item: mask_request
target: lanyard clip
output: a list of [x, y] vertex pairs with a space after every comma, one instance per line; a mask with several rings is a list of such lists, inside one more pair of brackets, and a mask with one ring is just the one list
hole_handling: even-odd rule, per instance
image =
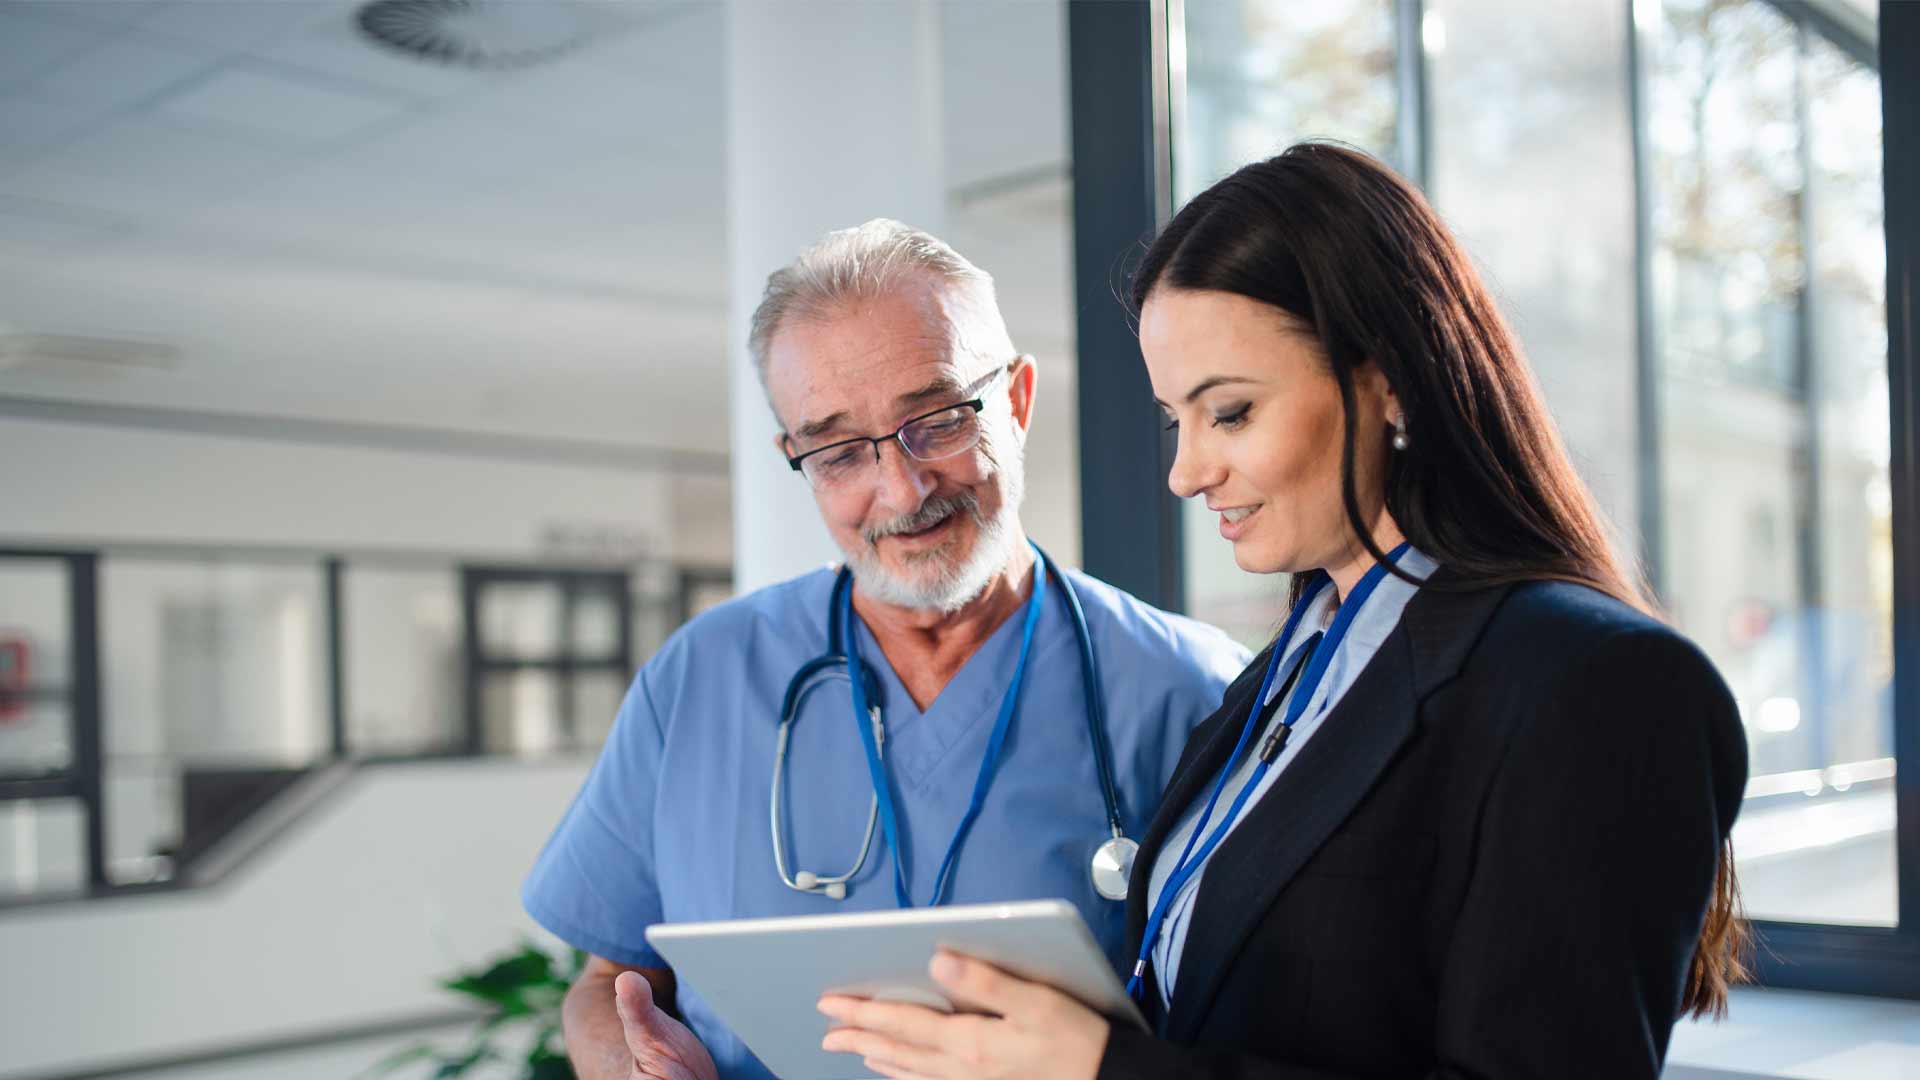
[[1273, 764], [1284, 750], [1292, 730], [1292, 726], [1283, 722], [1263, 743], [1259, 756], [1262, 762], [1269, 765]]

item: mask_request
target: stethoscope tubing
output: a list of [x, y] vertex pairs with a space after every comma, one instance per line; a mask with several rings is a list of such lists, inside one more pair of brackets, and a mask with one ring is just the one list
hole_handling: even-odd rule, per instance
[[[786, 686], [777, 733], [771, 786], [770, 826], [776, 871], [784, 885], [798, 891], [844, 896], [844, 886], [861, 872], [869, 856], [882, 809], [878, 788], [870, 798], [869, 813], [860, 850], [852, 868], [841, 874], [828, 876], [794, 874], [786, 863], [786, 834], [781, 807], [790, 736], [803, 696], [813, 679], [823, 672], [848, 665], [849, 627], [842, 619], [843, 591], [852, 589], [851, 571], [843, 567], [836, 578], [829, 602], [829, 651], [803, 664]], [[1087, 729], [1096, 767], [1110, 839], [1100, 848], [1103, 852], [1116, 842], [1132, 847], [1125, 835], [1096, 658], [1085, 612], [1075, 587], [1036, 544], [1036, 572], [1048, 575], [1059, 584], [1072, 623], [1080, 656]], [[872, 761], [884, 760], [884, 726], [879, 703], [879, 688], [870, 665], [857, 665], [868, 707], [868, 729], [861, 733], [872, 740]]]

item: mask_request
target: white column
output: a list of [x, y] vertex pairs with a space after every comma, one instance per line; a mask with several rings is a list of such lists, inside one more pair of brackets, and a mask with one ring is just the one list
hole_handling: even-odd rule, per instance
[[728, 166], [730, 231], [730, 403], [736, 588], [743, 593], [838, 558], [805, 484], [772, 448], [777, 430], [746, 349], [747, 325], [769, 275], [825, 232], [883, 215], [940, 234], [945, 205], [941, 126], [939, 9], [932, 0], [857, 2], [731, 0], [728, 7]]

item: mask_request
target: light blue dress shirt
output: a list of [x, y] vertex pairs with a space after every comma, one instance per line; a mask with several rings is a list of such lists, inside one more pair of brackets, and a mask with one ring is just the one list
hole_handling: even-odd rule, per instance
[[[893, 909], [893, 856], [877, 832], [873, 852], [842, 902], [791, 890], [778, 879], [769, 835], [770, 789], [781, 698], [800, 665], [826, 652], [833, 570], [823, 569], [737, 599], [705, 613], [673, 636], [638, 672], [595, 767], [525, 882], [522, 902], [537, 922], [579, 948], [625, 965], [666, 967], [643, 934], [654, 923]], [[1119, 970], [1125, 960], [1124, 904], [1099, 898], [1088, 871], [1095, 848], [1109, 836], [1095, 760], [1089, 747], [1079, 649], [1062, 597], [1050, 586], [1036, 629], [1018, 709], [986, 802], [955, 862], [945, 903], [1060, 897], [1075, 903]], [[1216, 629], [1154, 609], [1103, 583], [1068, 570], [1083, 603], [1102, 683], [1123, 823], [1134, 838], [1142, 835], [1191, 730], [1217, 708], [1226, 686], [1250, 660], [1243, 648]], [[864, 624], [858, 630], [862, 656], [879, 681], [887, 734], [885, 756], [896, 799], [910, 895], [924, 905], [969, 797], [1019, 650], [1022, 621], [1016, 614], [999, 626], [924, 712], [917, 709]], [[865, 828], [872, 788], [841, 667], [804, 696], [791, 734], [783, 800], [791, 867], [836, 874], [852, 866]], [[697, 986], [679, 987], [680, 1009], [727, 1079], [771, 1075], [705, 1003]]]
[[[1394, 628], [1419, 587], [1391, 573], [1383, 578], [1354, 618], [1287, 743], [1229, 828], [1228, 836], [1253, 809], [1315, 734], [1324, 718], [1362, 672]], [[1151, 956], [1163, 1008], [1170, 1003], [1192, 911], [1205, 873], [1205, 865], [1186, 882], [1167, 915]], [[1150, 876], [1149, 907], [1156, 903], [1170, 878], [1206, 804], [1205, 794], [1195, 800], [1161, 847]], [[1334, 588], [1322, 588], [1296, 626], [1292, 639], [1283, 644], [1283, 656], [1291, 656], [1313, 634], [1329, 627], [1338, 604]], [[1218, 800], [1215, 817], [1208, 824], [1209, 836], [1254, 772], [1259, 754], [1249, 751], [1235, 768]], [[1396, 564], [1416, 578], [1426, 578], [1438, 565], [1419, 550], [1409, 548]], [[1285, 702], [1249, 744], [1250, 750], [1261, 746], [1287, 709]], [[1268, 701], [1281, 690], [1278, 678]]]

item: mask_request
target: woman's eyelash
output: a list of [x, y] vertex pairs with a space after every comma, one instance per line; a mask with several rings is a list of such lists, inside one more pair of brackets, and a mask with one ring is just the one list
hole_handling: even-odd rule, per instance
[[1217, 427], [1235, 427], [1245, 420], [1250, 410], [1250, 405], [1244, 404], [1228, 413], [1217, 415], [1212, 418], [1213, 425]]

